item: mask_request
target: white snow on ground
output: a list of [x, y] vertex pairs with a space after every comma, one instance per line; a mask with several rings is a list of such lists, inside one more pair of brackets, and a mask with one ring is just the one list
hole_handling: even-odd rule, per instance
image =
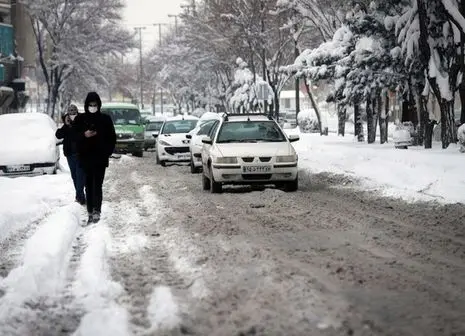
[[7, 293], [0, 300], [0, 334], [4, 335], [1, 326], [6, 327], [9, 323], [3, 323], [11, 317], [19, 314], [24, 310], [23, 303], [42, 297], [52, 297], [64, 289], [72, 244], [79, 226], [80, 206], [72, 204], [68, 206], [60, 208], [49, 216], [36, 231], [26, 242], [23, 253], [21, 265], [11, 271], [8, 276], [0, 281], [0, 288]]
[[[460, 153], [457, 147], [453, 145], [447, 150], [440, 149], [440, 144], [435, 143], [433, 149], [427, 151], [421, 147], [410, 147], [406, 150], [395, 149], [393, 143], [381, 145], [356, 142], [352, 136], [340, 137], [335, 135], [323, 136], [315, 134], [300, 134], [301, 140], [293, 144], [299, 155], [299, 166], [314, 173], [327, 172], [343, 174], [362, 179], [364, 190], [376, 190], [387, 196], [397, 197], [410, 201], [416, 201], [435, 200], [441, 203], [448, 203], [465, 202], [465, 176], [463, 172], [465, 167], [465, 155]], [[288, 134], [295, 134], [299, 130], [288, 130]]]
[[180, 311], [175, 299], [169, 287], [164, 286], [160, 286], [155, 288], [151, 296], [148, 308], [148, 317], [152, 324], [151, 328], [154, 330], [173, 330], [181, 324]]
[[[193, 242], [193, 237], [189, 236], [178, 227], [173, 226], [169, 227], [163, 227], [159, 226], [158, 229], [164, 238], [162, 242], [165, 248], [169, 253], [169, 259], [178, 273], [193, 282], [190, 288], [191, 293], [194, 298], [202, 299], [209, 295], [209, 291], [201, 275], [208, 272], [203, 270], [201, 266], [195, 266], [195, 259], [199, 254]], [[152, 190], [151, 186], [145, 185], [138, 191], [148, 212], [154, 213], [165, 207]]]
[[[75, 295], [77, 303], [82, 306], [86, 312], [77, 331], [73, 334], [77, 336], [123, 336], [130, 335], [129, 320], [129, 315], [126, 309], [120, 306], [117, 301], [123, 291], [122, 285], [111, 280], [111, 278], [108, 259], [112, 249], [112, 239], [108, 225], [105, 222], [105, 218], [102, 218], [101, 222], [97, 225], [87, 228], [83, 238], [87, 245], [87, 248], [81, 258], [81, 262], [76, 275], [76, 279], [73, 285], [73, 294]], [[104, 207], [103, 212], [107, 213], [113, 210]]]
[[32, 223], [42, 219], [52, 211], [58, 207], [74, 200], [74, 190], [66, 161], [66, 159], [62, 153], [61, 156], [60, 165], [62, 166], [65, 173], [56, 175], [48, 175], [32, 177], [19, 177], [15, 178], [5, 177], [0, 177], [0, 243], [19, 230], [26, 228]]

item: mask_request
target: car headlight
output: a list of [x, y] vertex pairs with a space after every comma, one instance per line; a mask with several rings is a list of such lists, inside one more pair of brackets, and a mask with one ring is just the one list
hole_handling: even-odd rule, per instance
[[144, 134], [143, 132], [141, 133], [134, 133], [134, 138], [137, 139], [144, 139]]
[[159, 140], [158, 143], [162, 146], [171, 146], [169, 143], [163, 140]]
[[297, 161], [297, 155], [293, 154], [295, 155], [279, 156], [276, 157], [276, 162], [279, 163], [286, 163], [293, 162]]
[[237, 163], [237, 158], [235, 157], [220, 157], [216, 158], [216, 163], [223, 164], [233, 164]]

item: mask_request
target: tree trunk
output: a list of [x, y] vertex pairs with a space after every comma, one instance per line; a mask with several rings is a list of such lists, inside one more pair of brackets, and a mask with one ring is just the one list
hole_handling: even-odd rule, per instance
[[318, 106], [317, 105], [306, 79], [304, 77], [304, 81], [307, 93], [310, 100], [313, 108], [315, 111], [318, 121], [320, 133], [320, 135], [323, 135], [323, 131], [321, 117]]
[[279, 98], [279, 94], [277, 90], [275, 91], [274, 92], [274, 114], [277, 121], [279, 121], [280, 103]]
[[429, 114], [427, 110], [426, 101], [425, 97], [421, 95], [421, 94], [418, 90], [416, 93], [416, 99], [419, 113], [419, 117], [418, 138], [418, 145], [421, 146], [425, 144], [426, 132], [426, 125], [428, 121], [429, 117]]
[[339, 104], [337, 107], [338, 113], [338, 135], [345, 136], [345, 127], [347, 115], [346, 108], [344, 105]]
[[367, 139], [369, 144], [373, 144], [376, 140], [376, 121], [377, 121], [375, 116], [374, 109], [376, 108], [375, 103], [375, 99], [371, 99], [371, 94], [367, 99], [366, 103], [367, 123]]
[[421, 105], [423, 105], [422, 111], [423, 115], [422, 118], [424, 122], [424, 148], [427, 149], [431, 149], [432, 147], [433, 133], [436, 122], [432, 120], [430, 120], [429, 116], [429, 112], [427, 108], [427, 101], [426, 97], [422, 96], [421, 99]]
[[465, 123], [465, 76], [463, 76], [461, 86], [460, 84], [459, 91], [461, 103], [461, 110], [460, 123], [461, 125]]
[[[379, 97], [380, 101], [378, 103], [379, 118], [380, 136], [380, 143], [383, 144], [387, 142], [388, 142], [388, 126], [389, 104], [389, 94], [387, 90], [386, 90], [384, 94]], [[382, 101], [384, 98], [384, 111], [382, 108]]]
[[354, 134], [357, 138], [358, 142], [363, 142], [364, 140], [363, 127], [363, 123], [361, 114], [360, 110], [360, 106], [357, 102], [354, 105]]
[[442, 148], [445, 149], [452, 143], [455, 143], [457, 138], [456, 134], [454, 116], [454, 100], [450, 101], [443, 99], [440, 104], [441, 112], [441, 136]]

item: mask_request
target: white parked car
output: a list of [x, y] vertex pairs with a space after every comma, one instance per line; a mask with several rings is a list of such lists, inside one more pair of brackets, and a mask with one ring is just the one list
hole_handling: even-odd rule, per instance
[[162, 116], [152, 116], [147, 118], [146, 117], [146, 122], [144, 136], [145, 141], [144, 144], [144, 148], [146, 151], [150, 148], [155, 148], [156, 144], [156, 137], [158, 134], [166, 118]]
[[395, 148], [402, 149], [406, 149], [409, 147], [407, 146], [412, 146], [413, 144], [414, 139], [412, 135], [414, 131], [414, 128], [413, 123], [409, 122], [402, 122], [404, 123], [399, 123], [396, 127], [394, 132], [393, 133], [393, 139]]
[[203, 169], [202, 179], [203, 189], [216, 193], [221, 192], [223, 185], [250, 185], [257, 184], [266, 185], [273, 184], [279, 187], [283, 187], [287, 191], [296, 191], [298, 187], [298, 157], [291, 143], [300, 139], [298, 135], [286, 135], [275, 121], [263, 115], [251, 114], [242, 114], [238, 115], [226, 115], [223, 120], [218, 123], [211, 132], [211, 136], [203, 137], [202, 159]]
[[29, 175], [55, 174], [59, 166], [60, 153], [58, 145], [59, 143], [55, 136], [57, 125], [48, 115], [41, 113], [15, 113], [0, 115], [0, 175], [6, 176]]
[[167, 118], [163, 124], [157, 137], [156, 146], [156, 158], [157, 164], [160, 164], [165, 167], [167, 162], [190, 162], [190, 140], [186, 138], [186, 135], [195, 128], [198, 122], [199, 118], [192, 116], [177, 116], [173, 117]]
[[190, 167], [191, 173], [199, 173], [202, 167], [201, 153], [203, 145], [202, 140], [203, 136], [210, 135], [210, 132], [215, 125], [222, 119], [222, 115], [216, 113], [206, 112], [200, 119], [196, 127], [185, 137], [190, 140]]

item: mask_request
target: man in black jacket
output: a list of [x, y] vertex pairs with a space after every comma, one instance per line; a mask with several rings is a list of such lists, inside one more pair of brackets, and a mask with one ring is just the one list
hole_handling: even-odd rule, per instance
[[109, 164], [109, 158], [112, 154], [114, 150], [116, 142], [116, 134], [112, 120], [109, 115], [102, 114], [100, 110], [102, 104], [99, 95], [95, 92], [90, 92], [87, 96], [84, 107], [86, 113], [78, 115], [76, 121], [77, 131], [79, 132], [78, 153], [79, 161], [83, 168], [86, 174], [86, 185], [87, 207], [89, 217], [87, 223], [97, 223], [100, 219], [103, 194], [102, 188], [106, 169]]
[[74, 105], [70, 105], [67, 113], [62, 117], [64, 125], [56, 131], [56, 135], [57, 139], [63, 139], [63, 152], [67, 159], [70, 171], [74, 185], [76, 194], [74, 199], [83, 206], [86, 202], [84, 191], [85, 179], [85, 174], [81, 166], [78, 161], [77, 149], [78, 143], [78, 134], [74, 125], [74, 121], [78, 114], [78, 108]]

